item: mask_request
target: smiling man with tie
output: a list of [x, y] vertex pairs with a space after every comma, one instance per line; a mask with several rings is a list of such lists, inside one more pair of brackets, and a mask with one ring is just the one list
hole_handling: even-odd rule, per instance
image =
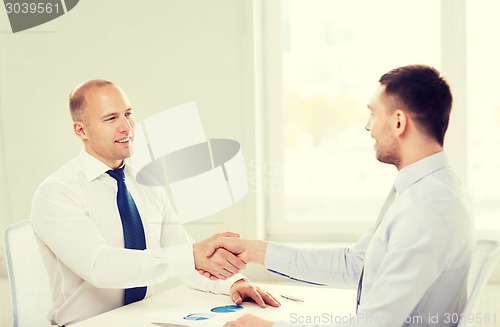
[[[253, 261], [264, 265], [271, 270], [293, 278], [321, 284], [342, 284], [358, 286], [357, 319], [333, 326], [374, 326], [381, 327], [420, 326], [455, 326], [456, 322], [445, 318], [462, 312], [467, 298], [467, 278], [473, 247], [473, 225], [468, 196], [458, 178], [449, 166], [443, 149], [444, 137], [448, 125], [452, 102], [452, 96], [448, 84], [433, 67], [414, 65], [393, 69], [379, 79], [380, 84], [368, 105], [370, 116], [365, 128], [375, 140], [374, 148], [377, 160], [394, 166], [399, 170], [394, 184], [375, 224], [350, 248], [300, 249], [271, 242], [223, 238], [212, 241], [212, 250], [225, 248], [238, 255], [245, 262]], [[251, 315], [247, 315], [235, 321], [227, 323], [227, 327], [250, 326], [254, 327], [293, 326], [288, 322], [273, 323]]]
[[[246, 264], [227, 250], [219, 251], [214, 257], [206, 258], [209, 242], [221, 236], [238, 237], [232, 233], [223, 233], [194, 244], [173, 212], [164, 188], [140, 185], [135, 179], [137, 172], [126, 161], [133, 153], [135, 119], [132, 107], [124, 92], [111, 82], [103, 80], [91, 80], [76, 88], [70, 95], [69, 104], [75, 133], [83, 142], [84, 147], [79, 155], [50, 176], [38, 187], [33, 199], [31, 220], [34, 231], [38, 237], [41, 250], [49, 275], [52, 290], [53, 306], [49, 314], [51, 322], [60, 326], [67, 325], [140, 300], [153, 293], [152, 286], [173, 277], [181, 276], [185, 281], [197, 288], [212, 292], [229, 294], [234, 302], [240, 304], [243, 299], [249, 297], [263, 307], [267, 304], [279, 307], [279, 302], [270, 294], [252, 285], [239, 272]], [[218, 277], [219, 281], [213, 281], [198, 274], [194, 268], [205, 270]]]

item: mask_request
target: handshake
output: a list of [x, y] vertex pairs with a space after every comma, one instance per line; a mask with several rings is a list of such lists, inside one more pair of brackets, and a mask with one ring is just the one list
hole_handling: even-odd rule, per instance
[[203, 241], [194, 244], [193, 247], [195, 263], [195, 267], [199, 273], [213, 280], [222, 279], [227, 279], [245, 268], [247, 263], [252, 262], [264, 264], [265, 253], [267, 246], [267, 242], [263, 241], [255, 240], [240, 239], [238, 234], [230, 232], [225, 232], [213, 236]]

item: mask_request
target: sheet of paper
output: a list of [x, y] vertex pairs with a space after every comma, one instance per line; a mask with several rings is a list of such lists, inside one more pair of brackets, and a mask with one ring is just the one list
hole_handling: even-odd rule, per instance
[[155, 318], [155, 322], [160, 322], [181, 324], [189, 326], [221, 326], [224, 322], [236, 319], [242, 315], [254, 313], [260, 309], [255, 303], [245, 303], [242, 309], [236, 308], [234, 307], [240, 307], [230, 303], [220, 303], [214, 306], [214, 301], [208, 301], [212, 304], [201, 302], [197, 300], [196, 303], [190, 303], [174, 307], [159, 311], [149, 313], [145, 316]]

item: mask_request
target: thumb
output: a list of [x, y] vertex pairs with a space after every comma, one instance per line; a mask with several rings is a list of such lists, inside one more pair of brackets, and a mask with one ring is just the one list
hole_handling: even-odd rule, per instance
[[237, 292], [235, 292], [231, 297], [231, 298], [236, 305], [240, 305], [243, 301], [240, 294]]
[[208, 238], [208, 240], [212, 241], [222, 237], [231, 237], [238, 238], [241, 236], [237, 233], [235, 233], [227, 231], [228, 232], [224, 232], [215, 234]]
[[215, 235], [216, 237], [216, 239], [222, 237], [230, 237], [239, 238], [240, 236], [240, 234], [232, 232], [228, 232], [230, 231], [227, 232], [219, 233]]
[[219, 243], [221, 243], [221, 240], [215, 240], [211, 242], [210, 242], [208, 246], [209, 246], [208, 251], [207, 249], [206, 255], [207, 257], [211, 257], [216, 251], [218, 249], [223, 246]]

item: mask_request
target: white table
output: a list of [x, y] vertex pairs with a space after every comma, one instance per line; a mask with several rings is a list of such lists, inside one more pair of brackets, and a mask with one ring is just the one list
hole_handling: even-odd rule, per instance
[[[188, 321], [182, 319], [187, 311], [192, 308], [191, 313], [200, 312], [206, 312], [213, 307], [233, 304], [228, 296], [208, 293], [191, 289], [185, 286], [178, 286], [167, 290], [141, 301], [108, 312], [73, 325], [75, 327], [90, 327], [109, 326], [134, 327], [145, 326], [154, 327], [153, 322], [172, 322], [181, 323], [191, 326], [222, 326], [225, 321], [233, 320], [244, 314], [251, 313], [270, 320], [282, 320], [296, 322], [307, 322], [312, 319], [317, 319], [316, 323], [332, 323], [341, 319], [347, 319], [353, 315], [355, 311], [356, 291], [351, 289], [339, 289], [311, 286], [295, 286], [276, 284], [257, 284], [262, 288], [270, 292], [278, 298], [282, 304], [280, 308], [270, 308], [262, 309], [252, 302], [243, 302], [244, 309], [231, 313], [217, 313], [214, 318], [203, 321]], [[302, 303], [281, 298], [280, 294], [289, 294], [305, 301]]]

